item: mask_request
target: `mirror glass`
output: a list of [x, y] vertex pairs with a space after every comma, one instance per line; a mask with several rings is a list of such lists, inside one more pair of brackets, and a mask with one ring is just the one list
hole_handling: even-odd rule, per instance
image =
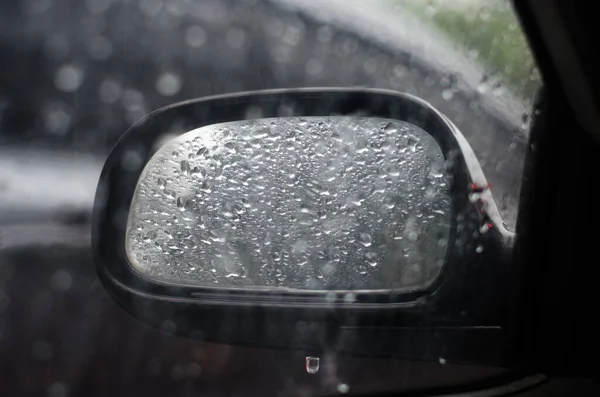
[[129, 214], [126, 248], [130, 264], [145, 276], [156, 280], [221, 288], [325, 290], [376, 290], [425, 288], [434, 281], [443, 266], [450, 233], [451, 200], [443, 153], [431, 135], [412, 124], [388, 119], [337, 116], [333, 117], [295, 117], [249, 120], [204, 126], [167, 141], [153, 156], [141, 174]]

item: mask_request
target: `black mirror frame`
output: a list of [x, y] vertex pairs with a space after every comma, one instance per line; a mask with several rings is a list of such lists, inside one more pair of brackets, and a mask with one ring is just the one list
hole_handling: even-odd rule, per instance
[[[320, 351], [331, 348], [367, 354], [389, 354], [420, 358], [440, 356], [428, 340], [415, 347], [415, 341], [424, 337], [422, 330], [429, 330], [439, 343], [440, 349], [448, 349], [449, 344], [455, 346], [456, 353], [445, 352], [444, 356], [467, 361], [498, 361], [503, 327], [507, 323], [508, 269], [506, 262], [513, 235], [505, 229], [480, 166], [465, 138], [451, 122], [428, 103], [411, 95], [390, 91], [367, 89], [318, 88], [262, 91], [218, 96], [182, 102], [162, 108], [146, 116], [127, 131], [109, 155], [101, 174], [94, 207], [92, 240], [99, 276], [110, 295], [131, 314], [145, 322], [158, 326], [170, 320], [174, 332], [180, 335], [222, 342], [277, 347], [288, 347]], [[427, 289], [408, 291], [339, 293], [331, 294], [255, 290], [219, 290], [214, 288], [179, 285], [151, 280], [133, 269], [125, 252], [125, 235], [129, 209], [142, 170], [158, 149], [157, 145], [166, 132], [180, 134], [207, 125], [246, 119], [249, 114], [261, 115], [259, 118], [346, 115], [395, 119], [415, 124], [433, 136], [440, 146], [449, 165], [452, 202], [452, 225], [446, 260], [440, 275]], [[374, 341], [381, 338], [380, 332], [391, 332], [407, 341], [392, 348], [380, 346]], [[123, 166], [125, 156], [131, 159], [132, 152], [139, 161]], [[480, 231], [483, 225], [491, 226], [485, 234]]]

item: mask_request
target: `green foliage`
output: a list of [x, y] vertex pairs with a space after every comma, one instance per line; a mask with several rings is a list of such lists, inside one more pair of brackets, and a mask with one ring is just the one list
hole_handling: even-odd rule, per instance
[[420, 16], [426, 21], [431, 21], [455, 43], [473, 53], [491, 75], [495, 76], [517, 95], [530, 101], [541, 84], [540, 77], [530, 50], [514, 13], [508, 4], [502, 1], [479, 1], [469, 1], [461, 7], [451, 2], [442, 2], [436, 1], [427, 3], [421, 2], [405, 1], [401, 3]]

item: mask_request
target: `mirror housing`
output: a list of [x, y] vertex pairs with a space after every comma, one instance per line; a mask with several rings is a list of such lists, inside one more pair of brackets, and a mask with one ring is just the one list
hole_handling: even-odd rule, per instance
[[[426, 102], [411, 95], [382, 90], [322, 88], [253, 92], [204, 98], [171, 105], [151, 113], [128, 130], [109, 155], [101, 175], [95, 200], [92, 238], [98, 272], [104, 286], [114, 300], [135, 317], [168, 333], [217, 342], [277, 348], [293, 348], [316, 354], [328, 351], [373, 355], [389, 355], [413, 359], [437, 359], [500, 364], [504, 337], [503, 328], [507, 321], [508, 283], [508, 257], [513, 236], [505, 228], [478, 161], [463, 135], [447, 118]], [[171, 137], [205, 126], [241, 120], [281, 117], [309, 117], [313, 116], [357, 116], [398, 120], [416, 125], [431, 135], [440, 146], [445, 158], [450, 179], [451, 209], [451, 227], [445, 263], [439, 276], [427, 289], [394, 291], [306, 291], [223, 289], [165, 282], [147, 278], [131, 265], [125, 246], [127, 225], [135, 191], [145, 166], [165, 142], [165, 131]]]

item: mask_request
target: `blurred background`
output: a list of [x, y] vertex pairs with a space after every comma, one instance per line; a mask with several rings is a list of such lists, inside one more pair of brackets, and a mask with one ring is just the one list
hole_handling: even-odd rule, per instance
[[[0, 222], [14, 221], [18, 217], [52, 217], [61, 205], [67, 210], [89, 208], [99, 168], [105, 156], [128, 127], [148, 112], [170, 103], [202, 96], [258, 89], [321, 86], [359, 86], [391, 89], [415, 94], [429, 101], [454, 121], [468, 138], [494, 188], [494, 193], [508, 225], [514, 227], [525, 139], [531, 102], [541, 82], [515, 16], [507, 1], [464, 0], [456, 1], [377, 0], [373, 1], [243, 0], [12, 0], [0, 4], [0, 143], [4, 155], [0, 156]], [[53, 189], [52, 175], [61, 178], [65, 188]], [[41, 190], [49, 197], [38, 200]]]

